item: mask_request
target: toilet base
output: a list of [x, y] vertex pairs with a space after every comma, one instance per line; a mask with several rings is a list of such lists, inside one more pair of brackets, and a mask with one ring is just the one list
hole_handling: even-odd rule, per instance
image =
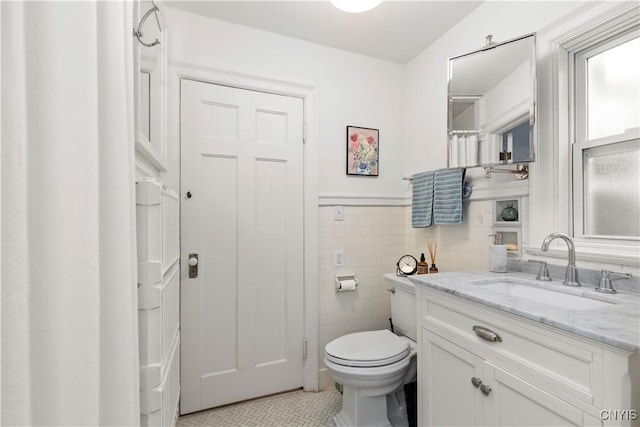
[[397, 392], [387, 395], [387, 415], [393, 427], [409, 427], [407, 412], [407, 406], [404, 387]]
[[387, 408], [386, 395], [376, 396], [368, 396], [365, 390], [344, 385], [343, 396], [343, 406], [340, 412], [333, 417], [334, 424], [339, 427], [355, 426], [362, 427], [391, 427], [392, 425], [387, 416]]

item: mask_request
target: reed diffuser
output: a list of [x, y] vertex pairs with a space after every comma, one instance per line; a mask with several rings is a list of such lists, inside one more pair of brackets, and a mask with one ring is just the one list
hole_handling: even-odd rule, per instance
[[434, 246], [430, 243], [428, 243], [428, 249], [431, 263], [431, 267], [429, 269], [429, 273], [438, 273], [438, 269], [436, 265], [437, 243]]

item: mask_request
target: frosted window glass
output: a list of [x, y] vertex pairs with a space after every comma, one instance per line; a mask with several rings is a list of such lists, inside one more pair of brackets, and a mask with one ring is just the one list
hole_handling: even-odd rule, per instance
[[640, 236], [640, 224], [638, 220], [638, 213], [640, 209], [640, 140], [633, 141], [588, 149], [584, 151], [584, 194], [585, 234], [590, 235], [635, 237]]
[[605, 51], [588, 59], [588, 139], [594, 139], [624, 133], [625, 129], [640, 127], [640, 38], [636, 38]]

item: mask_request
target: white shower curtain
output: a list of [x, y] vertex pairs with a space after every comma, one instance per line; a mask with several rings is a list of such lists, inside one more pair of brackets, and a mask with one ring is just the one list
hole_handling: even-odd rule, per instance
[[2, 93], [1, 198], [1, 319], [1, 375], [1, 425], [139, 425], [139, 401], [134, 190], [132, 14], [131, 2], [53, 2], [1, 2]]

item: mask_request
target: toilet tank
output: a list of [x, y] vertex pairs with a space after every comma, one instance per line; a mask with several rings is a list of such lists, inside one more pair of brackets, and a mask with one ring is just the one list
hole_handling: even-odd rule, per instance
[[405, 277], [400, 277], [393, 273], [389, 273], [384, 275], [388, 289], [395, 289], [390, 294], [392, 320], [395, 332], [406, 336], [417, 342], [417, 326], [415, 285]]

